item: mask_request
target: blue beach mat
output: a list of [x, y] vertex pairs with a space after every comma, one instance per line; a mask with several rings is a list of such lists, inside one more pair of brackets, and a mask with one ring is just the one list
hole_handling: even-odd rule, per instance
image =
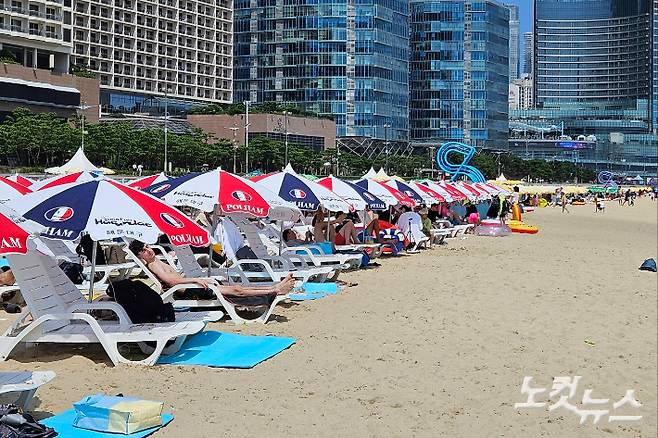
[[58, 432], [59, 436], [63, 438], [115, 438], [119, 437], [136, 438], [140, 438], [147, 437], [168, 424], [174, 419], [173, 415], [169, 414], [162, 414], [162, 418], [163, 426], [155, 427], [131, 434], [124, 434], [108, 433], [78, 428], [73, 425], [76, 415], [75, 409], [71, 409], [63, 412], [55, 416], [39, 421], [43, 424], [54, 429]]
[[313, 300], [335, 294], [339, 292], [339, 288], [337, 283], [312, 283], [305, 283], [288, 294], [289, 298], [293, 301], [298, 301]]
[[177, 353], [160, 357], [157, 364], [186, 365], [193, 365], [229, 368], [250, 368], [274, 356], [293, 345], [296, 341], [292, 338], [268, 336], [249, 336], [213, 331], [205, 331], [187, 339]]

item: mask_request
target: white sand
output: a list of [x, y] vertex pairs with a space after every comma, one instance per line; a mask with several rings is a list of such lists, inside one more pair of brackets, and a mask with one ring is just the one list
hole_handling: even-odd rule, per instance
[[[547, 208], [525, 216], [526, 222], [541, 226], [540, 234], [493, 238], [470, 236], [418, 255], [382, 260], [383, 267], [342, 277], [360, 283], [334, 297], [276, 308], [282, 322], [238, 327], [229, 323], [213, 324], [210, 328], [247, 334], [272, 334], [297, 337], [297, 345], [251, 370], [235, 370], [164, 366], [152, 367], [111, 366], [98, 347], [42, 346], [18, 354], [0, 365], [0, 370], [53, 369], [59, 376], [38, 393], [37, 415], [44, 416], [61, 411], [85, 395], [98, 392], [118, 393], [165, 401], [166, 408], [177, 416], [172, 424], [155, 435], [161, 437], [269, 436], [372, 437], [404, 436], [497, 437], [656, 437], [657, 274], [637, 271], [644, 258], [657, 258], [657, 204], [641, 199], [633, 209], [608, 203], [606, 214], [594, 214], [592, 206], [570, 207], [571, 215], [561, 214], [559, 209]], [[578, 425], [578, 416], [563, 410], [514, 410], [514, 402], [526, 401], [519, 388], [525, 375], [535, 376], [534, 386], [550, 388], [553, 376], [584, 376], [573, 403], [578, 405], [584, 388], [592, 388], [594, 398], [620, 399], [629, 388], [644, 407], [623, 413], [645, 417], [634, 423], [607, 423], [607, 416], [597, 425]], [[14, 318], [1, 312], [0, 318]], [[3, 328], [11, 321], [0, 321]]]

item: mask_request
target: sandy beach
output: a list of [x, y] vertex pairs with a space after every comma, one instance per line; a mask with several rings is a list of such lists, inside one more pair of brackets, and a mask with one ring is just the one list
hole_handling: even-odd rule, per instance
[[[58, 377], [39, 391], [35, 410], [39, 419], [64, 410], [83, 396], [99, 392], [118, 393], [162, 401], [176, 419], [154, 437], [266, 436], [271, 437], [439, 437], [656, 437], [657, 397], [657, 274], [637, 270], [646, 258], [657, 258], [657, 203], [641, 198], [635, 207], [622, 207], [608, 201], [606, 213], [594, 213], [594, 206], [570, 206], [570, 215], [549, 207], [524, 216], [526, 222], [542, 227], [538, 235], [514, 235], [504, 238], [467, 236], [416, 255], [382, 260], [381, 268], [342, 275], [343, 279], [359, 283], [337, 295], [316, 301], [276, 307], [277, 321], [266, 325], [237, 326], [230, 323], [211, 324], [210, 329], [247, 334], [293, 336], [298, 342], [284, 352], [248, 371], [169, 366], [112, 366], [99, 347], [41, 346], [27, 350], [19, 348], [10, 360], [0, 364], [0, 371], [29, 369], [54, 370]], [[644, 415], [638, 422], [609, 423], [606, 416], [596, 425], [579, 425], [579, 416], [563, 409], [514, 409], [514, 403], [527, 401], [520, 389], [524, 376], [534, 376], [532, 386], [550, 389], [555, 376], [583, 376], [572, 403], [580, 405], [584, 388], [592, 388], [593, 397], [617, 401], [631, 388], [642, 408], [619, 410], [627, 415]], [[2, 312], [0, 326], [4, 330], [16, 316]]]

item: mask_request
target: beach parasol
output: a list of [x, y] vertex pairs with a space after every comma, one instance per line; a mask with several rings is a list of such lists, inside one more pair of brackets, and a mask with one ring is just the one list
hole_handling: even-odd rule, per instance
[[426, 185], [413, 181], [407, 183], [409, 186], [422, 196], [426, 205], [430, 205], [434, 204], [438, 202], [445, 202], [446, 198], [442, 194], [437, 192]]
[[441, 186], [437, 183], [433, 181], [427, 179], [421, 181], [419, 185], [427, 187], [434, 192], [438, 194], [444, 198], [445, 202], [451, 202], [455, 200], [450, 193], [445, 188]]
[[387, 207], [384, 201], [362, 187], [351, 182], [340, 179], [331, 175], [316, 182], [335, 193], [353, 206], [355, 210], [363, 210], [367, 207], [373, 210], [385, 210]]
[[462, 181], [455, 183], [460, 190], [462, 188], [469, 192], [473, 197], [469, 196], [469, 198], [476, 200], [477, 199], [482, 199], [486, 197], [486, 192], [480, 189], [480, 190], [468, 183], [463, 181]]
[[13, 174], [9, 176], [6, 178], [21, 185], [25, 187], [26, 187], [30, 188], [36, 181], [26, 177], [19, 174]]
[[414, 207], [417, 203], [413, 199], [395, 188], [384, 183], [371, 179], [362, 179], [354, 183], [364, 188], [386, 202], [387, 206], [392, 206], [400, 204], [410, 207]]
[[252, 178], [259, 186], [270, 190], [276, 193], [285, 200], [294, 204], [301, 210], [310, 211], [314, 211], [322, 207], [330, 211], [350, 211], [351, 207], [349, 203], [342, 199], [340, 196], [316, 182], [311, 181], [296, 173], [289, 163], [282, 172], [271, 173]]
[[30, 189], [16, 182], [12, 181], [8, 178], [0, 176], [0, 205], [6, 202], [22, 196], [26, 194], [31, 193]]
[[60, 175], [48, 178], [37, 182], [33, 185], [32, 190], [35, 191], [41, 190], [61, 185], [91, 181], [103, 178], [103, 175], [97, 172], [83, 171], [62, 175]]
[[150, 195], [112, 180], [102, 179], [80, 183], [61, 185], [48, 188], [29, 194], [8, 203], [17, 213], [46, 227], [41, 234], [44, 237], [65, 240], [77, 240], [84, 231], [94, 240], [102, 240], [123, 237], [135, 238], [148, 243], [156, 242], [159, 234], [165, 233], [173, 244], [180, 245], [190, 244], [196, 246], [204, 246], [208, 244], [208, 237], [206, 232], [179, 211]]
[[0, 255], [15, 254], [26, 254], [28, 249], [27, 245], [29, 237], [39, 232], [43, 227], [18, 215], [17, 213], [5, 206], [0, 206]]
[[[18, 200], [11, 201], [9, 206], [24, 217], [44, 226], [44, 230], [40, 233], [43, 237], [64, 240], [77, 240], [84, 231], [95, 241], [126, 237], [152, 243], [157, 241], [159, 234], [166, 234], [174, 245], [182, 245], [205, 246], [209, 244], [208, 232], [196, 224], [179, 211], [150, 195], [112, 180], [99, 179], [93, 181], [55, 186], [26, 195]], [[92, 247], [92, 264], [90, 278], [94, 279], [97, 244]], [[89, 287], [89, 301], [93, 296], [93, 280]]]
[[152, 185], [160, 183], [168, 180], [169, 178], [164, 172], [160, 172], [160, 173], [139, 178], [134, 180], [127, 184], [128, 186], [140, 189], [144, 189]]
[[449, 183], [442, 181], [437, 184], [450, 194], [453, 199], [457, 201], [469, 199], [469, 194], [463, 191], [458, 189], [455, 185]]
[[296, 221], [302, 214], [295, 205], [285, 201], [266, 187], [261, 186], [249, 180], [218, 168], [204, 173], [193, 173], [159, 183], [146, 188], [145, 191], [161, 199], [170, 205], [191, 207], [207, 212], [215, 211], [215, 207], [219, 206], [219, 212], [225, 214], [242, 213], [261, 218], [268, 217], [275, 219]]
[[416, 204], [426, 203], [426, 200], [422, 193], [423, 192], [419, 193], [406, 183], [395, 179], [389, 179], [385, 184], [398, 190], [406, 195], [410, 198], [413, 199]]

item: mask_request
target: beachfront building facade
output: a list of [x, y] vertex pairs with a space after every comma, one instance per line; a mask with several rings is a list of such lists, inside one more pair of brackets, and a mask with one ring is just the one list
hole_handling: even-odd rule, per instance
[[407, 141], [409, 129], [408, 108], [408, 46], [408, 0], [364, 0], [357, 2], [338, 0], [319, 2], [303, 0], [235, 0], [234, 76], [234, 102], [249, 101], [254, 104], [270, 101], [295, 104], [306, 111], [334, 118], [336, 125], [336, 134], [349, 147], [356, 147], [361, 141], [364, 148], [380, 152], [393, 143]]
[[411, 47], [410, 114], [412, 143], [417, 146], [435, 146], [446, 141], [460, 141], [478, 147], [496, 149], [504, 149], [508, 134], [508, 107], [507, 98], [509, 90], [509, 9], [501, 4], [493, 1], [413, 0], [411, 4]]
[[520, 70], [520, 35], [519, 6], [515, 5], [510, 5], [506, 5], [510, 12], [509, 25], [509, 79], [510, 83], [519, 78]]
[[71, 0], [61, 1], [39, 0], [0, 0], [0, 58], [3, 62], [16, 63], [33, 69], [49, 69], [59, 73], [68, 73], [69, 57], [72, 50], [71, 21]]
[[95, 72], [100, 81], [101, 91], [100, 101], [103, 113], [145, 113], [161, 116], [164, 112], [165, 93], [170, 115], [200, 104], [232, 102], [232, 0], [115, 0], [76, 0], [72, 11], [73, 51], [70, 64]]
[[86, 103], [86, 106], [97, 105], [99, 88], [97, 80], [69, 75], [69, 61], [73, 46], [71, 19], [72, 9], [70, 0], [0, 0], [0, 122], [13, 111], [20, 107], [26, 107], [35, 112], [53, 112], [61, 117], [68, 118], [82, 113], [86, 115], [87, 120], [94, 121], [98, 120], [98, 111], [90, 108], [81, 110], [81, 103]]
[[[536, 127], [544, 138], [544, 132], [557, 133], [559, 125], [559, 136], [553, 140], [552, 159], [572, 160], [596, 169], [607, 169], [626, 173], [655, 174], [658, 161], [657, 138], [653, 131], [652, 88], [652, 10], [651, 0], [574, 0], [567, 2], [556, 0], [535, 0], [534, 71], [534, 109], [512, 111], [512, 121]], [[516, 151], [520, 147], [534, 157], [534, 148], [511, 138], [510, 148]]]

